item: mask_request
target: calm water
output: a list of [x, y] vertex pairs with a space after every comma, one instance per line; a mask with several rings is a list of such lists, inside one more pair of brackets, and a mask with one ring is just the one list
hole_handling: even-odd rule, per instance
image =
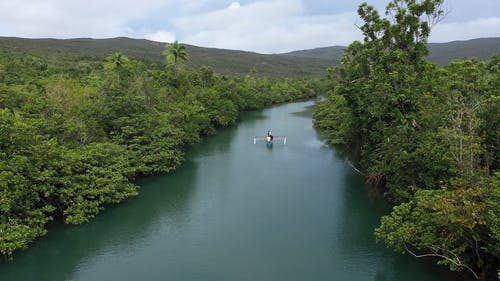
[[[312, 127], [312, 118], [305, 111], [313, 102], [302, 102], [245, 114], [237, 126], [222, 131], [192, 149], [185, 164], [172, 175], [147, 178], [140, 181], [141, 195], [120, 205], [109, 208], [90, 223], [79, 226], [55, 226], [30, 249], [16, 255], [14, 261], [0, 263], [0, 280], [176, 280], [231, 281], [356, 280], [440, 280], [427, 265], [410, 257], [397, 255], [376, 242], [373, 233], [380, 216], [388, 210], [380, 199], [371, 199], [362, 179], [330, 148], [324, 145]], [[287, 146], [276, 144], [269, 150], [264, 143], [253, 144], [253, 135], [264, 135], [267, 129], [273, 129], [274, 135], [287, 135]]]

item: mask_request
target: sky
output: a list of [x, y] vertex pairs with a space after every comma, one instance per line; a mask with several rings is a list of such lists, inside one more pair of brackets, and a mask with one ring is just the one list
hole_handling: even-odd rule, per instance
[[[356, 26], [363, 24], [356, 12], [358, 5], [365, 1], [383, 12], [388, 0], [205, 0], [0, 0], [0, 36], [8, 36], [30, 38], [109, 38], [123, 36], [165, 42], [177, 41], [198, 46], [251, 51], [261, 53], [277, 53], [337, 45], [346, 46], [355, 40], [362, 40], [362, 35]], [[486, 37], [500, 37], [500, 0], [445, 0], [444, 6], [447, 16], [434, 27], [428, 42], [445, 42]]]

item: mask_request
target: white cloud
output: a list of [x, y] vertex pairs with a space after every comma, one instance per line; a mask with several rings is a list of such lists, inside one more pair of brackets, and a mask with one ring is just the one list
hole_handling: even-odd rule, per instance
[[500, 17], [492, 17], [490, 18], [481, 18], [463, 22], [442, 23], [435, 26], [429, 39], [430, 42], [447, 42], [457, 40], [463, 40], [486, 37], [500, 37]]
[[228, 8], [229, 9], [236, 9], [241, 7], [240, 3], [238, 2], [232, 2]]
[[[165, 42], [177, 40], [183, 42], [201, 46], [247, 50], [265, 53], [272, 53], [334, 45], [347, 45], [354, 40], [361, 39], [361, 34], [354, 24], [362, 22], [356, 14], [355, 4], [350, 0], [317, 0], [313, 1], [299, 0], [123, 0], [0, 0], [0, 36], [72, 38], [79, 37], [103, 38], [107, 37], [126, 36]], [[500, 19], [496, 13], [500, 2], [496, 0], [475, 0], [482, 5], [476, 5], [464, 0], [456, 0], [452, 11], [453, 17], [445, 19], [431, 34], [430, 42], [440, 42], [485, 37], [500, 37]], [[380, 5], [388, 0], [370, 0]]]
[[0, 1], [0, 24], [3, 28], [4, 35], [24, 37], [54, 37], [58, 38], [77, 37], [112, 37], [126, 35], [132, 35], [133, 31], [127, 24], [129, 21], [141, 19], [150, 11], [163, 5], [162, 0], [144, 0], [140, 1], [128, 0], [108, 0], [104, 1], [98, 0], [81, 1], [51, 0], [38, 1], [28, 0], [17, 0], [15, 1]]
[[181, 0], [180, 2], [179, 0], [178, 6], [179, 10], [183, 13], [189, 13], [196, 12], [203, 8], [206, 5], [207, 1], [208, 0]]
[[354, 40], [360, 38], [360, 34], [354, 25], [356, 18], [355, 13], [326, 16], [316, 16], [306, 15], [302, 1], [298, 0], [272, 0], [270, 1], [261, 1], [246, 5], [232, 4], [228, 7], [220, 10], [194, 16], [182, 17], [173, 20], [173, 24], [178, 33], [180, 40], [187, 43], [203, 46], [258, 51], [264, 53], [282, 52], [294, 50], [339, 44], [347, 45]]
[[170, 43], [174, 42], [176, 40], [175, 35], [174, 33], [166, 31], [160, 30], [155, 33], [151, 34], [147, 34], [143, 37], [149, 40], [155, 41], [159, 42]]

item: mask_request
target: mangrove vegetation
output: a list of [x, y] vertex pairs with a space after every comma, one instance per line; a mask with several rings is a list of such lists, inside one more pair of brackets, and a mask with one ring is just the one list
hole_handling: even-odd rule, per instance
[[181, 164], [186, 146], [200, 141], [203, 136], [213, 134], [216, 129], [234, 124], [240, 111], [262, 108], [271, 105], [315, 96], [318, 88], [312, 80], [294, 79], [258, 79], [251, 75], [230, 78], [216, 74], [210, 67], [203, 66], [198, 70], [189, 70], [184, 66], [189, 57], [182, 45], [175, 42], [163, 51], [167, 63], [160, 65], [130, 58], [119, 52], [112, 53], [105, 60], [51, 61], [34, 55], [11, 52], [0, 52], [0, 254], [10, 258], [17, 249], [24, 249], [34, 240], [47, 232], [47, 225], [56, 220], [69, 224], [81, 224], [94, 217], [108, 205], [120, 202], [138, 194], [138, 186], [133, 182], [138, 176], [169, 173]]
[[391, 213], [384, 216], [375, 232], [377, 238], [396, 250], [419, 258], [432, 257], [439, 263], [472, 279], [495, 280], [500, 266], [500, 175], [499, 169], [500, 113], [500, 55], [484, 62], [473, 60], [455, 61], [443, 67], [439, 67], [424, 58], [429, 53], [426, 44], [432, 27], [444, 17], [441, 0], [396, 0], [389, 3], [386, 9], [387, 18], [380, 16], [376, 9], [364, 3], [357, 10], [364, 23], [359, 27], [364, 36], [363, 42], [355, 41], [346, 49], [340, 66], [327, 71], [330, 91], [327, 99], [316, 108], [315, 125], [324, 131], [331, 143], [347, 146], [353, 154], [354, 162], [372, 185], [381, 189], [394, 206]]

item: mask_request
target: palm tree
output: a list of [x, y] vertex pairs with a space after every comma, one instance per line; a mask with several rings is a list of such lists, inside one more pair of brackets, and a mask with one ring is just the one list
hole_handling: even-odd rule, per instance
[[166, 45], [166, 47], [163, 53], [167, 60], [167, 63], [173, 63], [174, 67], [174, 72], [175, 78], [177, 75], [177, 71], [179, 63], [183, 62], [187, 62], [189, 59], [185, 46], [178, 43], [178, 41], [175, 41], [174, 43]]
[[116, 71], [117, 75], [117, 80], [120, 81], [120, 73], [122, 69], [126, 64], [128, 62], [128, 58], [121, 53], [120, 52], [116, 52], [106, 58], [107, 62], [106, 67], [108, 67], [113, 70]]

